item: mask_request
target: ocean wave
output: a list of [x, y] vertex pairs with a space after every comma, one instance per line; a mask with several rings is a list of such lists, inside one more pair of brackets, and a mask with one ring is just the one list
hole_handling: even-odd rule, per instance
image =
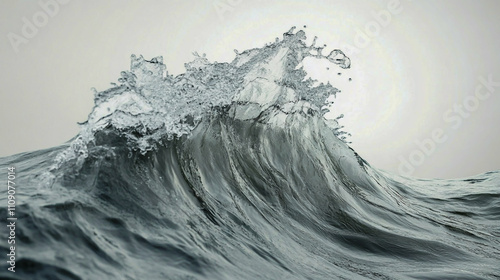
[[[60, 147], [3, 158], [0, 163], [3, 172], [9, 166], [16, 165], [23, 191], [18, 208], [18, 228], [19, 252], [16, 275], [3, 269], [0, 276], [16, 279], [367, 279], [498, 279], [500, 258], [500, 173], [492, 172], [461, 180], [419, 180], [400, 177], [373, 168], [348, 145], [337, 121], [323, 118], [325, 101], [340, 90], [328, 84], [315, 85], [300, 65], [303, 58], [311, 56], [327, 60], [343, 68], [349, 68], [351, 62], [339, 49], [323, 56], [321, 47], [305, 45], [305, 32], [291, 29], [283, 38], [263, 47], [238, 53], [232, 63], [211, 63], [202, 55], [186, 65], [186, 73], [174, 77], [167, 74], [160, 57], [149, 61], [133, 56], [131, 70], [123, 73], [119, 85], [95, 95], [95, 106], [75, 139]], [[7, 208], [0, 208], [0, 215], [7, 216]], [[6, 205], [6, 198], [1, 197], [1, 205]]]

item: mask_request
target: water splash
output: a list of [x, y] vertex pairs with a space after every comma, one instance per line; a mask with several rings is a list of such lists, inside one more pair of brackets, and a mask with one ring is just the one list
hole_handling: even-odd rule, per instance
[[[373, 168], [342, 141], [348, 135], [337, 122], [344, 116], [328, 120], [322, 115], [332, 103], [332, 97], [340, 91], [328, 83], [315, 86], [315, 80], [307, 79], [301, 63], [306, 56], [325, 59], [343, 68], [349, 68], [350, 61], [339, 49], [323, 56], [323, 47], [305, 44], [305, 32], [291, 30], [272, 44], [238, 53], [232, 63], [212, 63], [203, 55], [186, 64], [186, 72], [175, 77], [168, 74], [160, 57], [148, 61], [141, 57], [132, 57], [131, 70], [123, 72], [118, 84], [106, 91], [95, 93], [95, 106], [76, 138], [66, 146], [12, 156], [1, 161], [2, 171], [15, 164], [19, 169], [19, 185], [23, 186], [23, 203], [19, 209], [19, 226], [28, 254], [15, 261], [22, 279], [63, 278], [122, 279], [283, 279], [446, 279], [499, 279], [499, 192], [500, 172], [490, 172], [464, 180], [411, 180], [388, 174]], [[53, 157], [58, 153], [51, 172], [44, 173]], [[0, 278], [4, 279], [8, 271], [2, 270]], [[9, 209], [0, 207], [6, 216]]]
[[[200, 56], [197, 52], [193, 61], [185, 64], [186, 72], [175, 77], [167, 73], [161, 56], [147, 61], [141, 56], [132, 55], [130, 70], [121, 72], [121, 77], [113, 88], [100, 92], [95, 91], [95, 105], [86, 122], [81, 125], [81, 132], [68, 149], [59, 155], [52, 169], [56, 169], [66, 161], [80, 158], [79, 162], [87, 156], [86, 146], [94, 142], [95, 133], [110, 129], [117, 131], [128, 140], [130, 149], [137, 150], [144, 154], [169, 140], [189, 134], [206, 115], [212, 113], [217, 108], [231, 108], [231, 115], [238, 119], [255, 119], [266, 110], [272, 108], [289, 113], [300, 111], [321, 113], [323, 107], [333, 102], [326, 102], [330, 96], [334, 96], [340, 91], [329, 83], [314, 86], [315, 80], [305, 78], [307, 74], [301, 64], [306, 57], [324, 59], [344, 69], [350, 68], [350, 60], [341, 50], [335, 49], [327, 55], [322, 54], [325, 46], [316, 46], [316, 37], [311, 45], [305, 44], [306, 34], [302, 30], [295, 32], [294, 26], [279, 39], [261, 48], [250, 49], [240, 53], [235, 50], [236, 58], [230, 63], [210, 62], [205, 55]], [[345, 136], [336, 120], [326, 120], [328, 124], [344, 142]], [[328, 112], [328, 107], [322, 113]]]

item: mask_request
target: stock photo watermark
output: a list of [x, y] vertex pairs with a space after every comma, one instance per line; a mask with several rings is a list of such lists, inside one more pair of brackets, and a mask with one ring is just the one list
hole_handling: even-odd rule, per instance
[[[495, 91], [496, 88], [500, 87], [500, 82], [494, 81], [492, 75], [490, 74], [487, 79], [481, 76], [478, 79], [479, 82], [475, 88], [474, 94], [466, 96], [460, 104], [456, 103], [449, 109], [443, 113], [443, 118], [444, 122], [450, 124], [452, 130], [456, 130], [461, 127], [465, 119], [469, 118], [473, 112], [477, 111], [481, 103], [489, 99]], [[417, 167], [421, 166], [435, 151], [438, 145], [446, 142], [449, 138], [444, 129], [440, 128], [435, 128], [432, 132], [430, 137], [422, 140], [415, 140], [415, 144], [417, 147], [409, 153], [409, 155], [405, 157], [401, 156], [398, 157], [399, 162], [398, 171], [401, 176], [411, 176]]]
[[403, 6], [399, 0], [392, 0], [387, 3], [386, 9], [375, 11], [371, 11], [371, 14], [374, 20], [370, 21], [366, 23], [363, 30], [356, 28], [356, 34], [354, 38], [354, 44], [357, 49], [361, 49], [367, 47], [375, 37], [380, 36], [382, 28], [388, 27], [392, 21], [394, 15], [400, 14], [403, 10]]
[[412, 0], [407, 0], [403, 1], [397, 0], [389, 0], [385, 8], [377, 11], [373, 10], [370, 12], [372, 19], [365, 24], [362, 28], [356, 28], [352, 43], [352, 44], [344, 42], [340, 40], [334, 41], [334, 45], [336, 45], [343, 49], [345, 53], [351, 55], [360, 53], [361, 50], [369, 46], [375, 38], [381, 35], [383, 29], [389, 26], [394, 20], [395, 16], [401, 14], [404, 10], [403, 2], [412, 2]]
[[8, 247], [7, 262], [9, 265], [7, 269], [11, 272], [15, 272], [16, 258], [16, 224], [17, 220], [16, 213], [16, 185], [15, 181], [16, 177], [16, 172], [15, 167], [9, 167], [7, 175], [7, 215], [7, 226], [9, 234], [7, 240]]
[[[357, 27], [351, 44], [340, 40], [333, 41], [334, 44], [345, 51], [343, 52], [350, 54], [350, 55], [360, 53], [360, 51], [370, 45], [373, 40], [381, 34], [382, 30], [390, 25], [393, 21], [395, 16], [400, 14], [404, 9], [402, 2], [412, 2], [412, 0], [389, 0], [385, 8], [380, 10], [373, 10], [370, 12], [372, 19], [365, 24], [362, 28]], [[215, 0], [213, 3], [213, 7], [220, 21], [225, 20], [227, 15], [235, 11], [238, 6], [248, 0]], [[258, 2], [262, 2], [264, 0], [257, 0]]]
[[60, 11], [61, 5], [66, 5], [72, 0], [40, 0], [38, 3], [40, 10], [36, 11], [31, 17], [22, 17], [22, 26], [19, 33], [11, 32], [7, 33], [7, 37], [13, 49], [17, 54], [21, 50], [19, 49], [20, 45], [29, 43], [29, 41], [39, 34], [39, 30], [46, 26], [50, 22], [50, 18], [55, 17]]
[[[233, 12], [238, 5], [242, 4], [245, 0], [217, 0], [213, 2], [213, 6], [218, 16], [221, 21], [225, 19], [225, 14]], [[262, 2], [265, 0], [255, 0], [258, 2]], [[246, 1], [250, 1], [251, 0], [246, 0]]]

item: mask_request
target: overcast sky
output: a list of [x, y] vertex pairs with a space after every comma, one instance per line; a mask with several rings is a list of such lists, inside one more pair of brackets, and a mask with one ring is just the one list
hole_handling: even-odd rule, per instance
[[300, 27], [306, 24], [309, 40], [315, 35], [330, 48], [342, 48], [352, 61], [352, 68], [343, 72], [333, 68], [325, 75], [323, 66], [307, 66], [313, 76], [329, 80], [343, 91], [337, 99], [335, 112], [346, 114], [342, 123], [351, 134], [352, 147], [373, 166], [392, 172], [419, 177], [457, 178], [500, 169], [500, 134], [498, 122], [500, 118], [500, 70], [500, 2], [494, 0], [388, 1], [319, 1], [238, 0], [170, 1], [116, 1], [48, 0], [34, 1], [0, 0], [0, 57], [1, 65], [0, 156], [56, 146], [72, 138], [79, 130], [77, 122], [85, 121], [93, 106], [93, 94], [90, 89], [105, 90], [119, 77], [120, 71], [129, 69], [130, 54], [142, 54], [148, 59], [162, 54], [170, 74], [183, 73], [183, 65], [192, 59], [192, 52], [206, 53], [211, 61], [232, 61], [235, 49], [241, 51], [270, 42], [294, 25]]

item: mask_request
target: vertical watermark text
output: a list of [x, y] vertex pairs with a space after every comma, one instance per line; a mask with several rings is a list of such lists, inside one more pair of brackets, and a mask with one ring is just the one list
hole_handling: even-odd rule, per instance
[[16, 213], [16, 185], [15, 181], [16, 177], [15, 167], [9, 167], [7, 175], [7, 212], [7, 226], [9, 234], [7, 240], [9, 251], [7, 255], [8, 270], [15, 273], [16, 249], [16, 224], [17, 220]]

